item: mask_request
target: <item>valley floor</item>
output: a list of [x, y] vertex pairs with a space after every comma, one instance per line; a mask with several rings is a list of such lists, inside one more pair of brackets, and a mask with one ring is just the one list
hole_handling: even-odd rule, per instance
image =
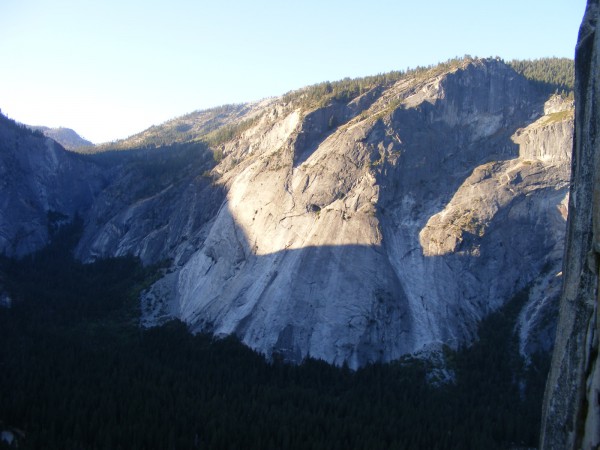
[[[280, 448], [367, 449], [498, 449], [516, 446], [535, 446], [538, 438], [539, 414], [548, 361], [543, 357], [526, 367], [517, 355], [514, 325], [523, 298], [517, 298], [484, 321], [479, 331], [480, 340], [470, 347], [443, 355], [448, 370], [441, 371], [428, 361], [408, 358], [389, 364], [368, 366], [355, 372], [310, 359], [297, 367], [276, 361], [270, 363], [232, 338], [217, 341], [206, 335], [191, 335], [181, 322], [172, 321], [161, 327], [142, 331], [136, 325], [137, 305], [131, 289], [141, 289], [153, 276], [134, 259], [105, 260], [89, 265], [78, 264], [59, 248], [52, 248], [20, 261], [2, 259], [0, 270], [13, 302], [11, 308], [0, 308], [0, 428], [17, 431], [19, 448], [72, 449]], [[6, 442], [0, 442], [0, 448], [10, 448]]]

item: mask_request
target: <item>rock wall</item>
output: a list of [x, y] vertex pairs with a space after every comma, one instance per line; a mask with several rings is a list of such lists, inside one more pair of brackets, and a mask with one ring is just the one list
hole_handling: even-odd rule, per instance
[[540, 449], [597, 449], [600, 445], [600, 377], [598, 304], [600, 256], [600, 132], [600, 8], [599, 0], [589, 0], [580, 30], [576, 49], [575, 72], [576, 76], [575, 89], [575, 143], [573, 148], [572, 177], [569, 206], [569, 214], [564, 263], [564, 283], [560, 306], [560, 316], [551, 368], [547, 383], [543, 411]]
[[519, 156], [524, 159], [539, 160], [547, 162], [570, 161], [571, 157], [573, 141], [573, 102], [565, 100], [555, 94], [545, 104], [543, 116], [527, 127], [517, 132], [513, 140], [519, 145]]

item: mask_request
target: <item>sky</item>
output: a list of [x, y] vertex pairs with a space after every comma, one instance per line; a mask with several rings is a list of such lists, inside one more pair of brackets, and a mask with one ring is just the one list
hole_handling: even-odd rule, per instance
[[264, 0], [0, 0], [0, 111], [11, 118], [25, 124], [72, 128], [94, 144], [124, 138], [165, 121], [193, 111], [231, 103], [241, 103], [278, 95], [315, 83], [431, 65], [458, 56], [500, 57], [506, 60], [548, 57], [573, 57], [578, 30], [585, 8], [585, 0], [507, 0], [499, 1], [449, 0], [308, 0], [300, 1]]

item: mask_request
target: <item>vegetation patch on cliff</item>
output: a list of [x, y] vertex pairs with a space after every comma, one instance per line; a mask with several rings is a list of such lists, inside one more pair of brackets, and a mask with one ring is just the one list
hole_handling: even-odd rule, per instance
[[574, 60], [567, 58], [557, 58], [545, 58], [530, 60], [513, 60], [508, 63], [514, 70], [532, 81], [548, 86], [558, 91], [562, 91], [568, 93], [573, 92], [574, 86]]
[[545, 118], [544, 125], [549, 124], [561, 122], [574, 118], [574, 108], [565, 110], [549, 114]]

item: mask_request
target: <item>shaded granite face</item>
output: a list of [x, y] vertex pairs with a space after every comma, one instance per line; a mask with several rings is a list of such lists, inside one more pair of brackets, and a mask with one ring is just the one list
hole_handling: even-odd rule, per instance
[[560, 304], [560, 315], [550, 374], [547, 383], [544, 403], [540, 449], [596, 449], [600, 444], [600, 379], [598, 302], [600, 249], [600, 124], [600, 8], [598, 0], [589, 0], [580, 30], [576, 49], [575, 68], [575, 143], [573, 148], [572, 177], [569, 207], [569, 214], [564, 263], [564, 284]]
[[84, 216], [97, 195], [106, 184], [105, 175], [97, 165], [79, 155], [68, 152], [53, 140], [40, 134], [34, 134], [28, 129], [19, 126], [2, 116], [0, 120], [0, 252], [10, 256], [20, 257], [44, 247], [48, 242], [51, 230], [62, 222], [72, 220], [77, 213]]

